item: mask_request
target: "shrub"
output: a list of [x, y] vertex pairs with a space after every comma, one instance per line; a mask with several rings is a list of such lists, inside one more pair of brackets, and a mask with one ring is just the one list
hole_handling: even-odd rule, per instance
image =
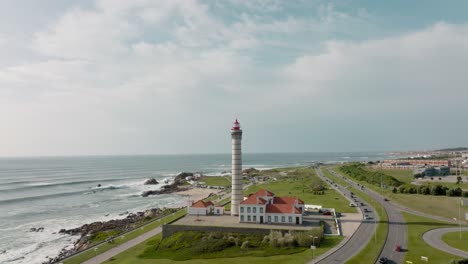
[[241, 249], [247, 249], [248, 248], [250, 244], [248, 240], [246, 241], [244, 241], [241, 246]]

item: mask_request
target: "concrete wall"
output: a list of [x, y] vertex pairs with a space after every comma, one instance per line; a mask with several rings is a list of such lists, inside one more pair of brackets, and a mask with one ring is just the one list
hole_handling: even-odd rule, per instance
[[[162, 230], [163, 238], [167, 238], [177, 232], [193, 231], [210, 232], [230, 232], [234, 233], [253, 234], [267, 235], [271, 233], [269, 232], [276, 229], [268, 229], [246, 228], [223, 227], [205, 226], [199, 226], [177, 225], [162, 225]], [[277, 230], [286, 233], [290, 230]]]

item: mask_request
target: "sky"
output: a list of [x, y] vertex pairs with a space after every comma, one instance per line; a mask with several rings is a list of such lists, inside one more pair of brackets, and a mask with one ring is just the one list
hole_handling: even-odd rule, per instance
[[363, 1], [342, 0], [338, 1], [220, 0], [203, 1], [189, 0], [80, 0], [0, 1], [0, 156], [114, 155], [151, 154], [230, 153], [230, 128], [234, 119], [238, 117], [244, 132], [243, 152], [323, 152], [424, 150], [468, 145], [468, 28], [468, 1]]

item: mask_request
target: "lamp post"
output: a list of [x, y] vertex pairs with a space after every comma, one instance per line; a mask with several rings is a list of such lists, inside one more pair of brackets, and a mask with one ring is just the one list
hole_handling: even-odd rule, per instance
[[460, 197], [459, 199], [459, 219], [458, 217], [459, 225], [459, 236], [460, 240], [462, 240], [462, 236], [461, 221], [461, 201], [462, 201]]
[[313, 254], [313, 260], [315, 257], [315, 247], [316, 249], [315, 243], [315, 239], [319, 237], [315, 237], [311, 236], [311, 237], [313, 241], [313, 245], [311, 247]]

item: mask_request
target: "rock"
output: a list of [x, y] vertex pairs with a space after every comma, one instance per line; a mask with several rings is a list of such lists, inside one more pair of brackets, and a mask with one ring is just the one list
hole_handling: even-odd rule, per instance
[[[64, 234], [75, 235], [79, 234], [81, 235], [79, 239], [75, 241], [72, 249], [67, 248], [63, 248], [57, 257], [48, 259], [45, 263], [50, 264], [59, 262], [68, 256], [82, 250], [94, 246], [90, 239], [95, 234], [99, 232], [119, 231], [120, 233], [128, 231], [137, 227], [144, 221], [166, 214], [174, 213], [178, 209], [166, 209], [162, 210], [158, 208], [153, 208], [144, 211], [144, 212], [131, 213], [126, 218], [120, 219], [115, 219], [103, 222], [95, 222], [83, 225], [80, 227], [67, 230], [65, 229], [60, 229], [59, 233]], [[111, 237], [109, 241], [114, 240]]]
[[156, 179], [152, 178], [151, 179], [147, 179], [144, 183], [144, 185], [152, 185], [159, 184], [159, 183]]
[[32, 227], [34, 228], [30, 228], [29, 232], [40, 232], [44, 231], [44, 227], [40, 227], [36, 228]]
[[249, 168], [242, 170], [243, 175], [244, 174], [251, 175], [255, 175], [259, 173], [259, 170], [258, 170], [254, 168]]
[[189, 172], [182, 172], [176, 175], [176, 179], [184, 179], [189, 176], [194, 176], [194, 174]]

